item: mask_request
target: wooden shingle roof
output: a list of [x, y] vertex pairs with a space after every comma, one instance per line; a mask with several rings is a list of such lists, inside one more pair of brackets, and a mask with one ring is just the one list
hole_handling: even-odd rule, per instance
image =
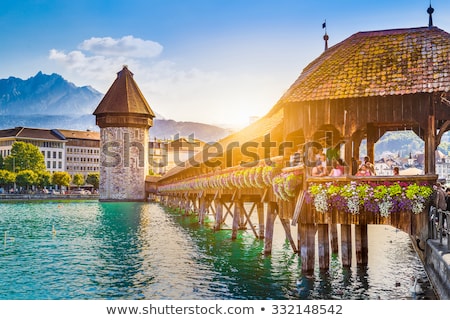
[[450, 34], [436, 27], [423, 27], [421, 28], [397, 29], [357, 33], [330, 48], [307, 66], [299, 77], [280, 99], [279, 103], [376, 96], [398, 95], [450, 91]]
[[152, 119], [155, 115], [133, 78], [133, 73], [128, 70], [127, 66], [124, 66], [122, 70], [117, 73], [117, 77], [108, 91], [103, 98], [94, 112], [93, 115], [110, 114], [123, 114], [125, 115], [132, 114], [149, 115]]

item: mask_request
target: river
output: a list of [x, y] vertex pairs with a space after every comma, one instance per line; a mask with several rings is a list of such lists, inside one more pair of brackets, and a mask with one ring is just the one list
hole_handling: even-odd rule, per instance
[[[388, 226], [369, 226], [369, 262], [367, 267], [358, 267], [354, 262], [350, 268], [342, 268], [338, 254], [331, 257], [331, 266], [328, 272], [315, 271], [312, 276], [302, 276], [300, 257], [292, 251], [277, 220], [272, 255], [263, 256], [263, 241], [256, 239], [251, 231], [239, 231], [237, 240], [232, 241], [229, 225], [217, 233], [212, 230], [213, 218], [209, 216], [201, 226], [194, 215], [186, 216], [164, 208], [156, 203], [106, 203], [91, 201], [0, 203], [0, 234], [2, 238], [0, 253], [0, 300], [132, 299], [169, 300], [212, 299], [273, 299], [277, 300], [298, 299], [362, 299], [366, 300], [419, 299], [436, 300], [422, 265], [405, 233]], [[422, 296], [412, 295], [409, 290], [412, 276], [416, 276], [425, 292]]]

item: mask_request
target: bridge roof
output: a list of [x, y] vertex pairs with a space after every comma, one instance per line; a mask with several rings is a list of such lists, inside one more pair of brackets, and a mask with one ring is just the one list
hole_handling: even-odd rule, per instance
[[[269, 134], [278, 126], [282, 124], [284, 117], [284, 113], [283, 109], [272, 111], [263, 117], [239, 131], [231, 134], [223, 138], [217, 142], [221, 145], [223, 152], [222, 154], [215, 154], [219, 159], [226, 151], [228, 146], [237, 143], [237, 146], [241, 146], [246, 142], [259, 140], [268, 134]], [[207, 161], [212, 161], [212, 158], [205, 159], [205, 154], [202, 150], [192, 157], [181, 166], [177, 166], [168, 171], [161, 179], [162, 180], [169, 179], [174, 176], [193, 166], [193, 164], [201, 164]]]
[[427, 93], [450, 90], [450, 34], [436, 27], [423, 27], [419, 28], [398, 29], [364, 32], [359, 32], [331, 47], [306, 67], [298, 78], [280, 99], [279, 103], [362, 97]]

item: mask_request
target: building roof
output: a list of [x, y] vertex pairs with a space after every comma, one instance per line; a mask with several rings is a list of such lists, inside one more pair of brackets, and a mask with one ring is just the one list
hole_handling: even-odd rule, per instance
[[91, 130], [84, 131], [70, 130], [62, 129], [58, 129], [59, 132], [67, 139], [89, 140], [100, 140], [100, 133], [96, 131], [89, 131]]
[[0, 138], [18, 138], [25, 139], [48, 140], [57, 140], [64, 141], [65, 139], [57, 130], [53, 129], [42, 129], [34, 128], [18, 127], [14, 127], [16, 128], [0, 130]]
[[280, 99], [279, 103], [362, 97], [396, 95], [450, 91], [450, 34], [436, 27], [422, 27], [420, 28], [398, 29], [364, 32], [358, 32], [345, 40], [331, 47], [306, 67], [299, 77]]
[[153, 118], [155, 115], [133, 78], [133, 73], [128, 70], [127, 66], [124, 66], [122, 70], [117, 73], [117, 77], [110, 88], [101, 101], [93, 114], [95, 115], [108, 114], [136, 114], [145, 115]]

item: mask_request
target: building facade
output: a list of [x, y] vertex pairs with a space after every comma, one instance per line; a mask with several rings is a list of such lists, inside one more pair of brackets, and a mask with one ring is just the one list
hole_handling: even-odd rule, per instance
[[16, 127], [11, 129], [0, 130], [0, 154], [4, 158], [10, 155], [13, 143], [17, 141], [20, 141], [32, 144], [39, 148], [44, 157], [46, 167], [49, 172], [66, 171], [66, 138], [56, 129], [43, 129], [20, 127]]
[[82, 174], [86, 178], [91, 173], [99, 173], [100, 145], [100, 133], [93, 131], [82, 131], [59, 129], [58, 130], [66, 139], [65, 147], [66, 151], [66, 164], [65, 171], [69, 173], [72, 177], [76, 174]]

